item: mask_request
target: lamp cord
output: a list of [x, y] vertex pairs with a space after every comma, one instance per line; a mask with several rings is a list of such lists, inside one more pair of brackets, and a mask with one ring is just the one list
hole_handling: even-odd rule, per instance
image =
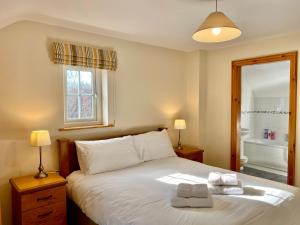
[[216, 13], [218, 10], [218, 1], [216, 0]]

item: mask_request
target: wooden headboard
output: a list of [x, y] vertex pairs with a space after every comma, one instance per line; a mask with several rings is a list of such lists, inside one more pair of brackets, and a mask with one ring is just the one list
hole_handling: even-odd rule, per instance
[[[75, 140], [66, 138], [62, 138], [57, 140], [58, 141], [59, 149], [59, 167], [60, 167], [59, 171], [60, 175], [66, 178], [66, 177], [74, 171], [78, 170], [80, 169], [77, 156], [76, 149]], [[111, 135], [111, 136], [95, 138], [86, 139], [79, 139], [81, 140], [103, 140], [113, 138], [121, 137], [129, 135], [135, 135], [148, 132], [151, 131], [160, 131], [168, 128], [159, 128], [155, 129], [150, 129], [138, 132], [129, 132], [116, 135]]]

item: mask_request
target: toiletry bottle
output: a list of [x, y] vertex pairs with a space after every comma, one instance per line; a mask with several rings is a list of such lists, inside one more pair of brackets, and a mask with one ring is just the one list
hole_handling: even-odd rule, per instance
[[271, 139], [271, 135], [272, 131], [270, 129], [268, 132], [268, 139]]
[[264, 129], [264, 139], [268, 139], [268, 134], [269, 130], [268, 129]]
[[276, 135], [275, 131], [271, 131], [271, 140], [275, 140], [276, 136]]

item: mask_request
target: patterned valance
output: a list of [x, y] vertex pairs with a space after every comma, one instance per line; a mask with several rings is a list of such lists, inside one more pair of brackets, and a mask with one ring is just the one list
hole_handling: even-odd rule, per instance
[[117, 56], [116, 51], [107, 49], [102, 49], [84, 46], [81, 46], [67, 43], [57, 42], [53, 42], [53, 54], [54, 58], [53, 59], [54, 63], [59, 64], [64, 64], [68, 65], [88, 67], [92, 68], [96, 68], [115, 71], [117, 68]]

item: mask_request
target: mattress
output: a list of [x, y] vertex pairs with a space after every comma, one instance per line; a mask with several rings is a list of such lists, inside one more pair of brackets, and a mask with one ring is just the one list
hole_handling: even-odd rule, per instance
[[143, 163], [137, 166], [120, 170], [93, 175], [85, 175], [79, 171], [75, 171], [67, 177], [68, 183], [68, 192], [69, 196], [91, 220], [100, 225], [201, 225], [286, 225], [295, 225], [300, 224], [300, 202], [299, 189], [294, 187], [279, 183], [238, 173], [238, 177], [246, 188], [246, 195], [236, 196], [229, 196], [213, 195], [213, 200], [214, 204], [213, 208], [173, 208], [170, 204], [171, 198], [176, 195], [176, 188], [179, 183], [200, 183], [207, 182], [208, 173], [213, 171], [228, 172], [227, 170], [214, 167], [177, 157], [169, 157], [163, 159], [155, 160]]

